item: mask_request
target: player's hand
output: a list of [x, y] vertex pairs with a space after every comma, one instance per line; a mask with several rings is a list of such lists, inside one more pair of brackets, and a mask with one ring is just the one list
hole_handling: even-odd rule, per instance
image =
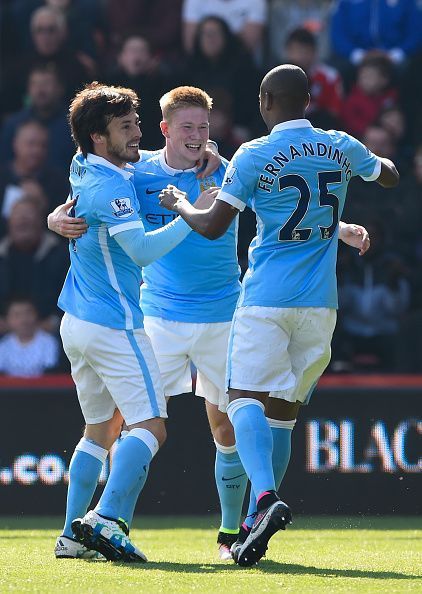
[[339, 234], [339, 238], [345, 243], [360, 250], [358, 255], [362, 256], [366, 253], [370, 246], [370, 241], [369, 234], [365, 227], [359, 225], [353, 224], [348, 224], [344, 223], [340, 227]]
[[59, 206], [51, 213], [47, 216], [47, 224], [49, 229], [60, 235], [69, 239], [78, 239], [87, 231], [88, 227], [83, 218], [77, 218], [68, 216], [68, 212], [71, 207], [75, 205], [76, 200], [72, 200]]
[[[207, 177], [216, 171], [220, 166], [222, 161], [220, 156], [218, 152], [217, 146], [213, 143], [208, 142], [205, 151], [201, 159], [197, 163], [201, 170], [197, 175], [197, 179], [203, 179]], [[203, 170], [201, 168], [205, 165]]]
[[169, 184], [166, 188], [161, 191], [159, 195], [160, 205], [168, 210], [172, 211], [177, 212], [177, 204], [187, 200], [187, 194], [174, 186]]
[[199, 210], [205, 210], [211, 207], [214, 202], [217, 195], [220, 189], [219, 187], [212, 187], [203, 191], [198, 197], [194, 204], [195, 208]]

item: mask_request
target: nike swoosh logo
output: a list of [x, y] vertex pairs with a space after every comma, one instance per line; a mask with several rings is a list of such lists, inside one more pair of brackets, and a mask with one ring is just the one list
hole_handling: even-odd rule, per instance
[[161, 192], [161, 189], [148, 189], [147, 187], [146, 192], [147, 194], [151, 194]]
[[222, 481], [231, 481], [241, 477], [247, 474], [245, 473], [243, 473], [239, 475], [233, 477], [227, 478], [223, 476], [222, 479]]

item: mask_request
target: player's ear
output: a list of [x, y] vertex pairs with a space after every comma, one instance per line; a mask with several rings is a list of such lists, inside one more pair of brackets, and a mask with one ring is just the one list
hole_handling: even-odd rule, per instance
[[307, 101], [305, 107], [305, 111], [308, 108], [311, 100], [310, 94], [308, 93], [307, 97]]
[[105, 136], [97, 132], [95, 132], [90, 134], [91, 139], [94, 145], [97, 144], [103, 144], [105, 140]]
[[164, 120], [163, 119], [160, 123], [160, 128], [162, 133], [165, 138], [167, 138], [169, 137], [168, 128], [168, 122]]
[[265, 111], [267, 111], [271, 110], [273, 103], [273, 95], [269, 92], [265, 92], [264, 95], [264, 107]]

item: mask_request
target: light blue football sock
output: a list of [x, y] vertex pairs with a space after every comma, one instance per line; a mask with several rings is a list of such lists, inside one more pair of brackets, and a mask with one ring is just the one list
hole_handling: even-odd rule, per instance
[[[122, 506], [120, 518], [124, 520], [129, 529], [132, 524], [135, 508], [140, 494], [146, 482], [148, 474], [149, 468], [148, 466], [146, 473], [140, 477], [138, 482], [126, 498]], [[129, 434], [129, 430], [122, 430], [120, 439], [119, 443]]]
[[252, 398], [240, 398], [231, 402], [227, 408], [227, 413], [234, 428], [237, 448], [240, 458], [250, 480], [254, 492], [259, 495], [266, 491], [275, 490], [274, 476], [272, 466], [272, 434], [264, 413], [264, 404]]
[[71, 524], [74, 519], [83, 517], [86, 513], [95, 491], [102, 468], [103, 464], [107, 457], [108, 451], [86, 438], [82, 438], [76, 447], [70, 463], [69, 472], [69, 482], [67, 495], [66, 514], [65, 523], [62, 534], [67, 537], [73, 538], [73, 533], [71, 528]]
[[[268, 419], [273, 438], [273, 449], [272, 460], [275, 483], [277, 492], [280, 487], [289, 463], [291, 452], [291, 440], [292, 430], [296, 421], [281, 421]], [[251, 488], [248, 511], [244, 523], [250, 529], [255, 521], [256, 503], [256, 496]]]
[[243, 503], [247, 485], [248, 478], [241, 462], [235, 446], [222, 446], [216, 442], [215, 475], [216, 484], [219, 496], [222, 517], [221, 522], [220, 531], [232, 534], [237, 534], [239, 530], [239, 526]]
[[146, 482], [148, 475], [149, 470], [149, 466], [148, 466], [145, 473], [141, 475], [138, 481], [135, 486], [132, 490], [128, 495], [124, 501], [120, 512], [120, 516], [126, 523], [129, 529], [131, 527], [135, 510], [136, 504], [138, 500], [140, 494]]
[[145, 476], [149, 465], [158, 448], [158, 441], [150, 431], [142, 428], [134, 428], [128, 434], [119, 444], [113, 457], [112, 466], [110, 474], [102, 495], [95, 509], [96, 512], [108, 518], [119, 519], [124, 508], [126, 499], [129, 495], [139, 484]]

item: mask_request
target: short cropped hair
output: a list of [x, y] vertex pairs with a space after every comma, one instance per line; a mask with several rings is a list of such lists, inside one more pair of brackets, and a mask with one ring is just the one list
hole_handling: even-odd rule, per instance
[[209, 111], [211, 110], [213, 101], [211, 97], [204, 91], [198, 88], [189, 86], [182, 86], [171, 90], [162, 96], [160, 100], [160, 105], [163, 117], [165, 120], [169, 120], [174, 112], [179, 109], [189, 107], [199, 107]]
[[125, 116], [133, 110], [137, 110], [140, 102], [135, 92], [131, 89], [106, 85], [95, 81], [76, 94], [71, 103], [69, 111], [69, 120], [72, 136], [76, 145], [80, 149], [84, 156], [93, 151], [93, 142], [91, 137], [92, 133], [106, 134], [108, 125], [113, 118]]

